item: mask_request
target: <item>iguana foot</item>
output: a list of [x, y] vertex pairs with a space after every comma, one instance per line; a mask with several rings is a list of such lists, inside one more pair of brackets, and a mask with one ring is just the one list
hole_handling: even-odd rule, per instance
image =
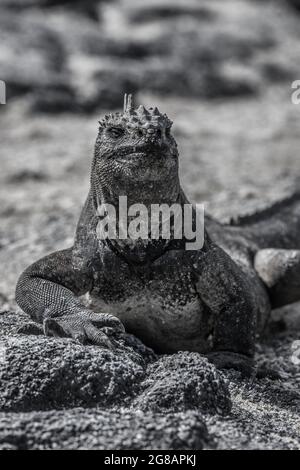
[[211, 362], [219, 369], [233, 369], [239, 371], [243, 376], [250, 377], [255, 375], [255, 371], [254, 360], [247, 356], [240, 354], [232, 352], [224, 351], [219, 351], [217, 352], [213, 352], [206, 354], [207, 358]]
[[125, 330], [120, 320], [112, 315], [103, 313], [97, 313], [85, 311], [78, 313], [55, 318], [49, 318], [45, 319], [43, 324], [45, 336], [66, 337], [70, 337], [82, 344], [90, 344], [104, 347], [111, 348], [112, 344], [108, 336], [108, 333], [123, 333]]

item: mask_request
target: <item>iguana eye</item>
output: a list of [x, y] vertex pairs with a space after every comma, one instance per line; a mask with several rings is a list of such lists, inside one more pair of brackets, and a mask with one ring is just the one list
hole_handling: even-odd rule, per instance
[[120, 127], [111, 127], [107, 129], [107, 132], [109, 136], [117, 139], [117, 138], [121, 137], [124, 133], [124, 129], [123, 129]]

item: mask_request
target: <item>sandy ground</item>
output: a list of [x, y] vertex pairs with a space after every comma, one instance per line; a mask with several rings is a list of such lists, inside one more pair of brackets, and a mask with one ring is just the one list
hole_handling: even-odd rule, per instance
[[[238, 9], [236, 2], [228, 2], [230, 15], [215, 0], [210, 7], [221, 15], [215, 26], [217, 31], [230, 32], [231, 44], [238, 44], [238, 52], [230, 48], [232, 70], [242, 69], [241, 76], [251, 89], [251, 93], [242, 91], [236, 96], [226, 96], [228, 89], [219, 98], [210, 99], [206, 82], [201, 97], [192, 92], [187, 96], [175, 87], [174, 93], [168, 96], [163, 92], [164, 82], [158, 84], [155, 91], [151, 86], [137, 86], [136, 101], [148, 105], [158, 105], [174, 122], [174, 132], [180, 148], [180, 169], [183, 187], [192, 201], [206, 203], [207, 210], [224, 221], [238, 214], [250, 213], [283, 196], [299, 186], [300, 176], [300, 106], [291, 104], [291, 82], [297, 78], [297, 59], [300, 55], [300, 30], [295, 12], [277, 7], [280, 2], [262, 2], [259, 7], [243, 1]], [[84, 109], [56, 113], [34, 111], [33, 106], [46, 106], [31, 90], [28, 95], [16, 91], [7, 105], [0, 108], [0, 157], [1, 161], [0, 184], [0, 258], [2, 269], [0, 281], [0, 299], [2, 314], [0, 318], [0, 340], [19, 337], [15, 327], [24, 320], [14, 301], [14, 290], [17, 278], [24, 268], [43, 255], [71, 245], [76, 223], [88, 189], [90, 164], [97, 130], [97, 121], [107, 108], [122, 107], [123, 82], [108, 103], [98, 101], [98, 105], [87, 112], [89, 98], [79, 91], [75, 98]], [[300, 449], [300, 366], [292, 362], [293, 342], [300, 339], [300, 304], [273, 312], [270, 328], [257, 347], [257, 360], [281, 372], [281, 380], [260, 379], [244, 380], [234, 372], [226, 372], [232, 403], [232, 411], [225, 417], [218, 414], [201, 414], [201, 422], [206, 423], [209, 438], [203, 446], [222, 448]], [[24, 444], [24, 440], [7, 438], [17, 432], [20, 425], [30, 436], [32, 423], [38, 422], [42, 430], [47, 430], [48, 412], [55, 427], [76, 418], [76, 408], [70, 410], [64, 404], [65, 411], [44, 411], [24, 409], [24, 416], [5, 406], [0, 414], [0, 444], [4, 447], [23, 448], [72, 447], [71, 441], [32, 440]], [[147, 26], [134, 28], [129, 39], [124, 17], [132, 19], [134, 6], [121, 16], [113, 7], [105, 9], [106, 18], [115, 18], [115, 22], [106, 22], [100, 33], [106, 37], [116, 36], [121, 43], [122, 33], [128, 43], [140, 44], [140, 37], [147, 38]], [[76, 84], [83, 80], [82, 69], [91, 73], [99, 64], [83, 54], [84, 49], [76, 56], [69, 43], [65, 44]], [[195, 428], [192, 416], [177, 416], [171, 406], [168, 412], [170, 429], [186, 419], [189, 427]], [[119, 64], [120, 70], [133, 65], [129, 60], [116, 58], [119, 42], [113, 51], [114, 57], [106, 71]], [[114, 446], [97, 427], [93, 447]], [[241, 43], [252, 44], [253, 36], [261, 40], [261, 44], [253, 44], [248, 62], [244, 62], [245, 50], [240, 51]], [[61, 14], [51, 10], [49, 18], [60, 32], [65, 10]], [[146, 437], [136, 447], [153, 448], [158, 441], [158, 436]], [[85, 419], [98, 411], [91, 409], [78, 412]], [[220, 70], [223, 70], [225, 53], [220, 47]], [[133, 445], [124, 441], [120, 430], [119, 448]], [[38, 22], [41, 14], [37, 8], [30, 20]], [[88, 18], [86, 28], [93, 32], [95, 25]], [[171, 88], [175, 78], [169, 70], [167, 76]], [[196, 446], [198, 440], [187, 440], [186, 447]], [[166, 448], [174, 448], [174, 440], [165, 441]], [[0, 48], [0, 63], [5, 66], [3, 49]], [[264, 18], [265, 8], [271, 8], [271, 16]], [[162, 42], [157, 40], [147, 43], [148, 48]], [[6, 66], [5, 71], [8, 78], [14, 73]], [[207, 30], [201, 30], [204, 38], [209, 43]], [[201, 404], [190, 408], [202, 413]], [[61, 23], [54, 21], [55, 15], [62, 15]], [[148, 61], [142, 61], [141, 70], [149, 66]], [[7, 51], [14, 49], [6, 38]], [[267, 39], [271, 42], [276, 39], [274, 46], [266, 46]], [[251, 27], [255, 22], [255, 34], [250, 35]], [[7, 422], [16, 422], [12, 431]], [[32, 53], [33, 65], [39, 62]], [[150, 416], [149, 420], [155, 422], [159, 418]], [[153, 24], [148, 37], [155, 32]], [[157, 38], [161, 33], [161, 28], [157, 27]], [[111, 409], [120, 409], [120, 403]], [[189, 412], [186, 408], [177, 411]], [[116, 425], [110, 422], [109, 429]], [[124, 407], [129, 410], [132, 404]]]

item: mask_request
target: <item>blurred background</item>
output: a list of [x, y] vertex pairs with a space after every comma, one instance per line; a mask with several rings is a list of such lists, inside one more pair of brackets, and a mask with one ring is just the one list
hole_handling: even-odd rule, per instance
[[7, 84], [7, 105], [0, 105], [0, 214], [1, 218], [0, 233], [0, 305], [2, 309], [14, 307], [14, 288], [18, 275], [26, 266], [45, 254], [71, 245], [77, 220], [88, 190], [90, 165], [99, 119], [106, 111], [121, 108], [125, 91], [134, 93], [137, 104], [156, 105], [174, 121], [174, 131], [180, 150], [180, 169], [184, 190], [193, 202], [206, 202], [208, 211], [225, 221], [239, 214], [246, 214], [282, 197], [299, 185], [300, 177], [300, 107], [291, 103], [292, 82], [300, 78], [300, 0], [149, 0], [145, 2], [134, 0], [0, 0], [0, 78]]

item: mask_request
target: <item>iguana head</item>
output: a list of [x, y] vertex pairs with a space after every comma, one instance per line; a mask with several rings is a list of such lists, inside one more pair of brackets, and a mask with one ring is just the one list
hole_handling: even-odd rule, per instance
[[134, 109], [132, 102], [132, 96], [125, 95], [123, 112], [107, 115], [99, 122], [100, 126], [95, 148], [95, 155], [92, 170], [92, 188], [98, 200], [102, 202], [115, 202], [118, 196], [127, 196], [130, 203], [171, 203], [177, 200], [179, 192], [178, 163], [178, 156], [177, 145], [171, 133], [172, 123], [166, 115], [161, 113], [156, 107], [147, 109], [143, 106]]

